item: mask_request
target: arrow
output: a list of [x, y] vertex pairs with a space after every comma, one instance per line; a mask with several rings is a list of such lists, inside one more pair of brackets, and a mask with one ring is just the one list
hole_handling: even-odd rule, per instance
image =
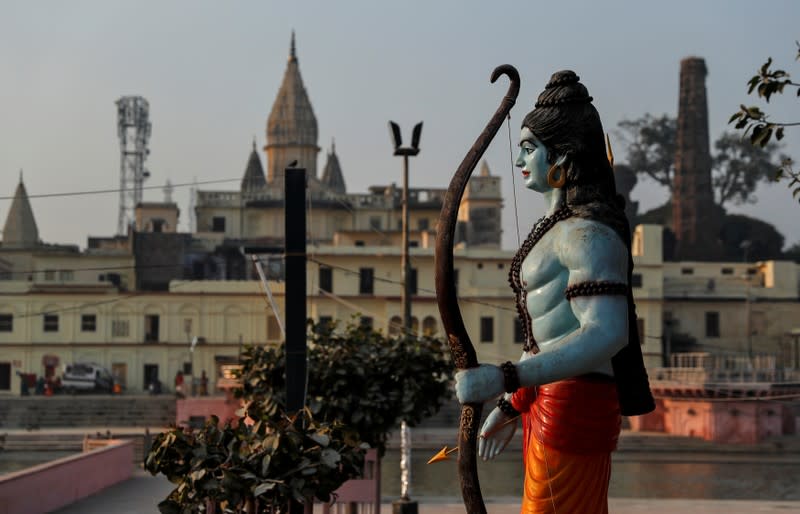
[[[449, 459], [448, 455], [458, 450], [458, 447], [449, 448], [445, 445], [443, 449], [433, 456], [426, 464], [430, 464]], [[501, 424], [493, 429], [479, 436], [482, 438], [486, 438], [491, 436], [509, 424], [516, 421], [520, 416], [516, 416], [505, 421]]]

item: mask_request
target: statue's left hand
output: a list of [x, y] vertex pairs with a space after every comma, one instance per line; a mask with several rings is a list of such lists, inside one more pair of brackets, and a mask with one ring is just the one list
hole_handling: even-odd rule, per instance
[[502, 370], [497, 366], [489, 364], [482, 364], [477, 367], [459, 371], [455, 377], [456, 381], [455, 388], [457, 399], [462, 403], [482, 403], [490, 399], [495, 398], [504, 392], [504, 378]]

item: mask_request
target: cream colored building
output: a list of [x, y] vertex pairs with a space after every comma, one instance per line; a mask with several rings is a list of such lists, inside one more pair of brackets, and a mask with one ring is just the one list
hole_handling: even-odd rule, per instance
[[[293, 159], [309, 174], [308, 249], [308, 315], [317, 320], [355, 320], [394, 334], [402, 318], [400, 255], [401, 191], [394, 185], [371, 187], [367, 193], [349, 193], [333, 146], [321, 175], [317, 177], [317, 122], [300, 75], [293, 39], [285, 75], [266, 126], [266, 175], [254, 142], [239, 191], [198, 191], [195, 199], [196, 233], [177, 234], [179, 207], [169, 201], [137, 205], [135, 231], [126, 236], [89, 239], [89, 249], [42, 243], [21, 178], [7, 216], [0, 251], [0, 394], [20, 394], [18, 372], [57, 376], [69, 362], [95, 362], [111, 370], [130, 392], [141, 392], [156, 377], [170, 390], [178, 370], [197, 377], [204, 369], [213, 385], [220, 366], [234, 362], [244, 344], [281, 344], [279, 319], [284, 319], [284, 282], [270, 282], [278, 313], [269, 304], [244, 251], [247, 246], [281, 248], [283, 237], [283, 168]], [[659, 367], [680, 333], [696, 339], [695, 352], [778, 352], [786, 364], [800, 367], [796, 333], [800, 334], [799, 265], [790, 262], [740, 263], [663, 262], [662, 227], [645, 224], [635, 228], [633, 287], [646, 366]], [[460, 208], [455, 265], [462, 313], [480, 361], [496, 363], [520, 357], [522, 338], [506, 277], [513, 252], [500, 249], [502, 200], [500, 178], [492, 175], [485, 162], [469, 183]], [[410, 189], [412, 324], [418, 332], [441, 335], [441, 324], [435, 299], [433, 245], [445, 189]], [[266, 264], [277, 264], [276, 276], [280, 276], [280, 255], [273, 255]], [[197, 275], [224, 280], [188, 280]]]

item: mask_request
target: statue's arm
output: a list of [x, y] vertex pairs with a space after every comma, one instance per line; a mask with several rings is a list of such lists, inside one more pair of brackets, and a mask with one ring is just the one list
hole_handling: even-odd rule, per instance
[[[543, 347], [542, 352], [535, 357], [518, 363], [517, 368], [522, 386], [540, 385], [588, 373], [608, 363], [613, 356], [627, 344], [628, 326], [628, 313], [627, 296], [618, 294], [602, 294], [591, 296], [578, 296], [569, 300], [572, 311], [579, 323], [579, 328], [558, 341]], [[628, 249], [617, 234], [607, 226], [585, 220], [575, 220], [560, 236], [557, 248], [561, 262], [569, 271], [569, 286], [590, 282], [602, 282], [627, 285]]]

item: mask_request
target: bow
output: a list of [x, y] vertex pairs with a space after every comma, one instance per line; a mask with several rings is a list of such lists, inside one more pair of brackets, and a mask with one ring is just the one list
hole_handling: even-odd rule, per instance
[[[519, 93], [520, 79], [517, 71], [512, 65], [500, 65], [491, 74], [491, 84], [504, 74], [510, 78], [509, 90], [489, 122], [470, 149], [454, 174], [444, 198], [437, 229], [435, 257], [435, 278], [437, 301], [444, 329], [447, 335], [452, 357], [457, 368], [464, 369], [478, 366], [477, 355], [465, 327], [458, 303], [454, 279], [453, 252], [457, 216], [462, 196], [472, 172], [513, 106]], [[458, 472], [463, 498], [467, 512], [471, 514], [487, 514], [481, 493], [477, 472], [476, 446], [482, 407], [480, 403], [462, 404], [458, 443]]]

